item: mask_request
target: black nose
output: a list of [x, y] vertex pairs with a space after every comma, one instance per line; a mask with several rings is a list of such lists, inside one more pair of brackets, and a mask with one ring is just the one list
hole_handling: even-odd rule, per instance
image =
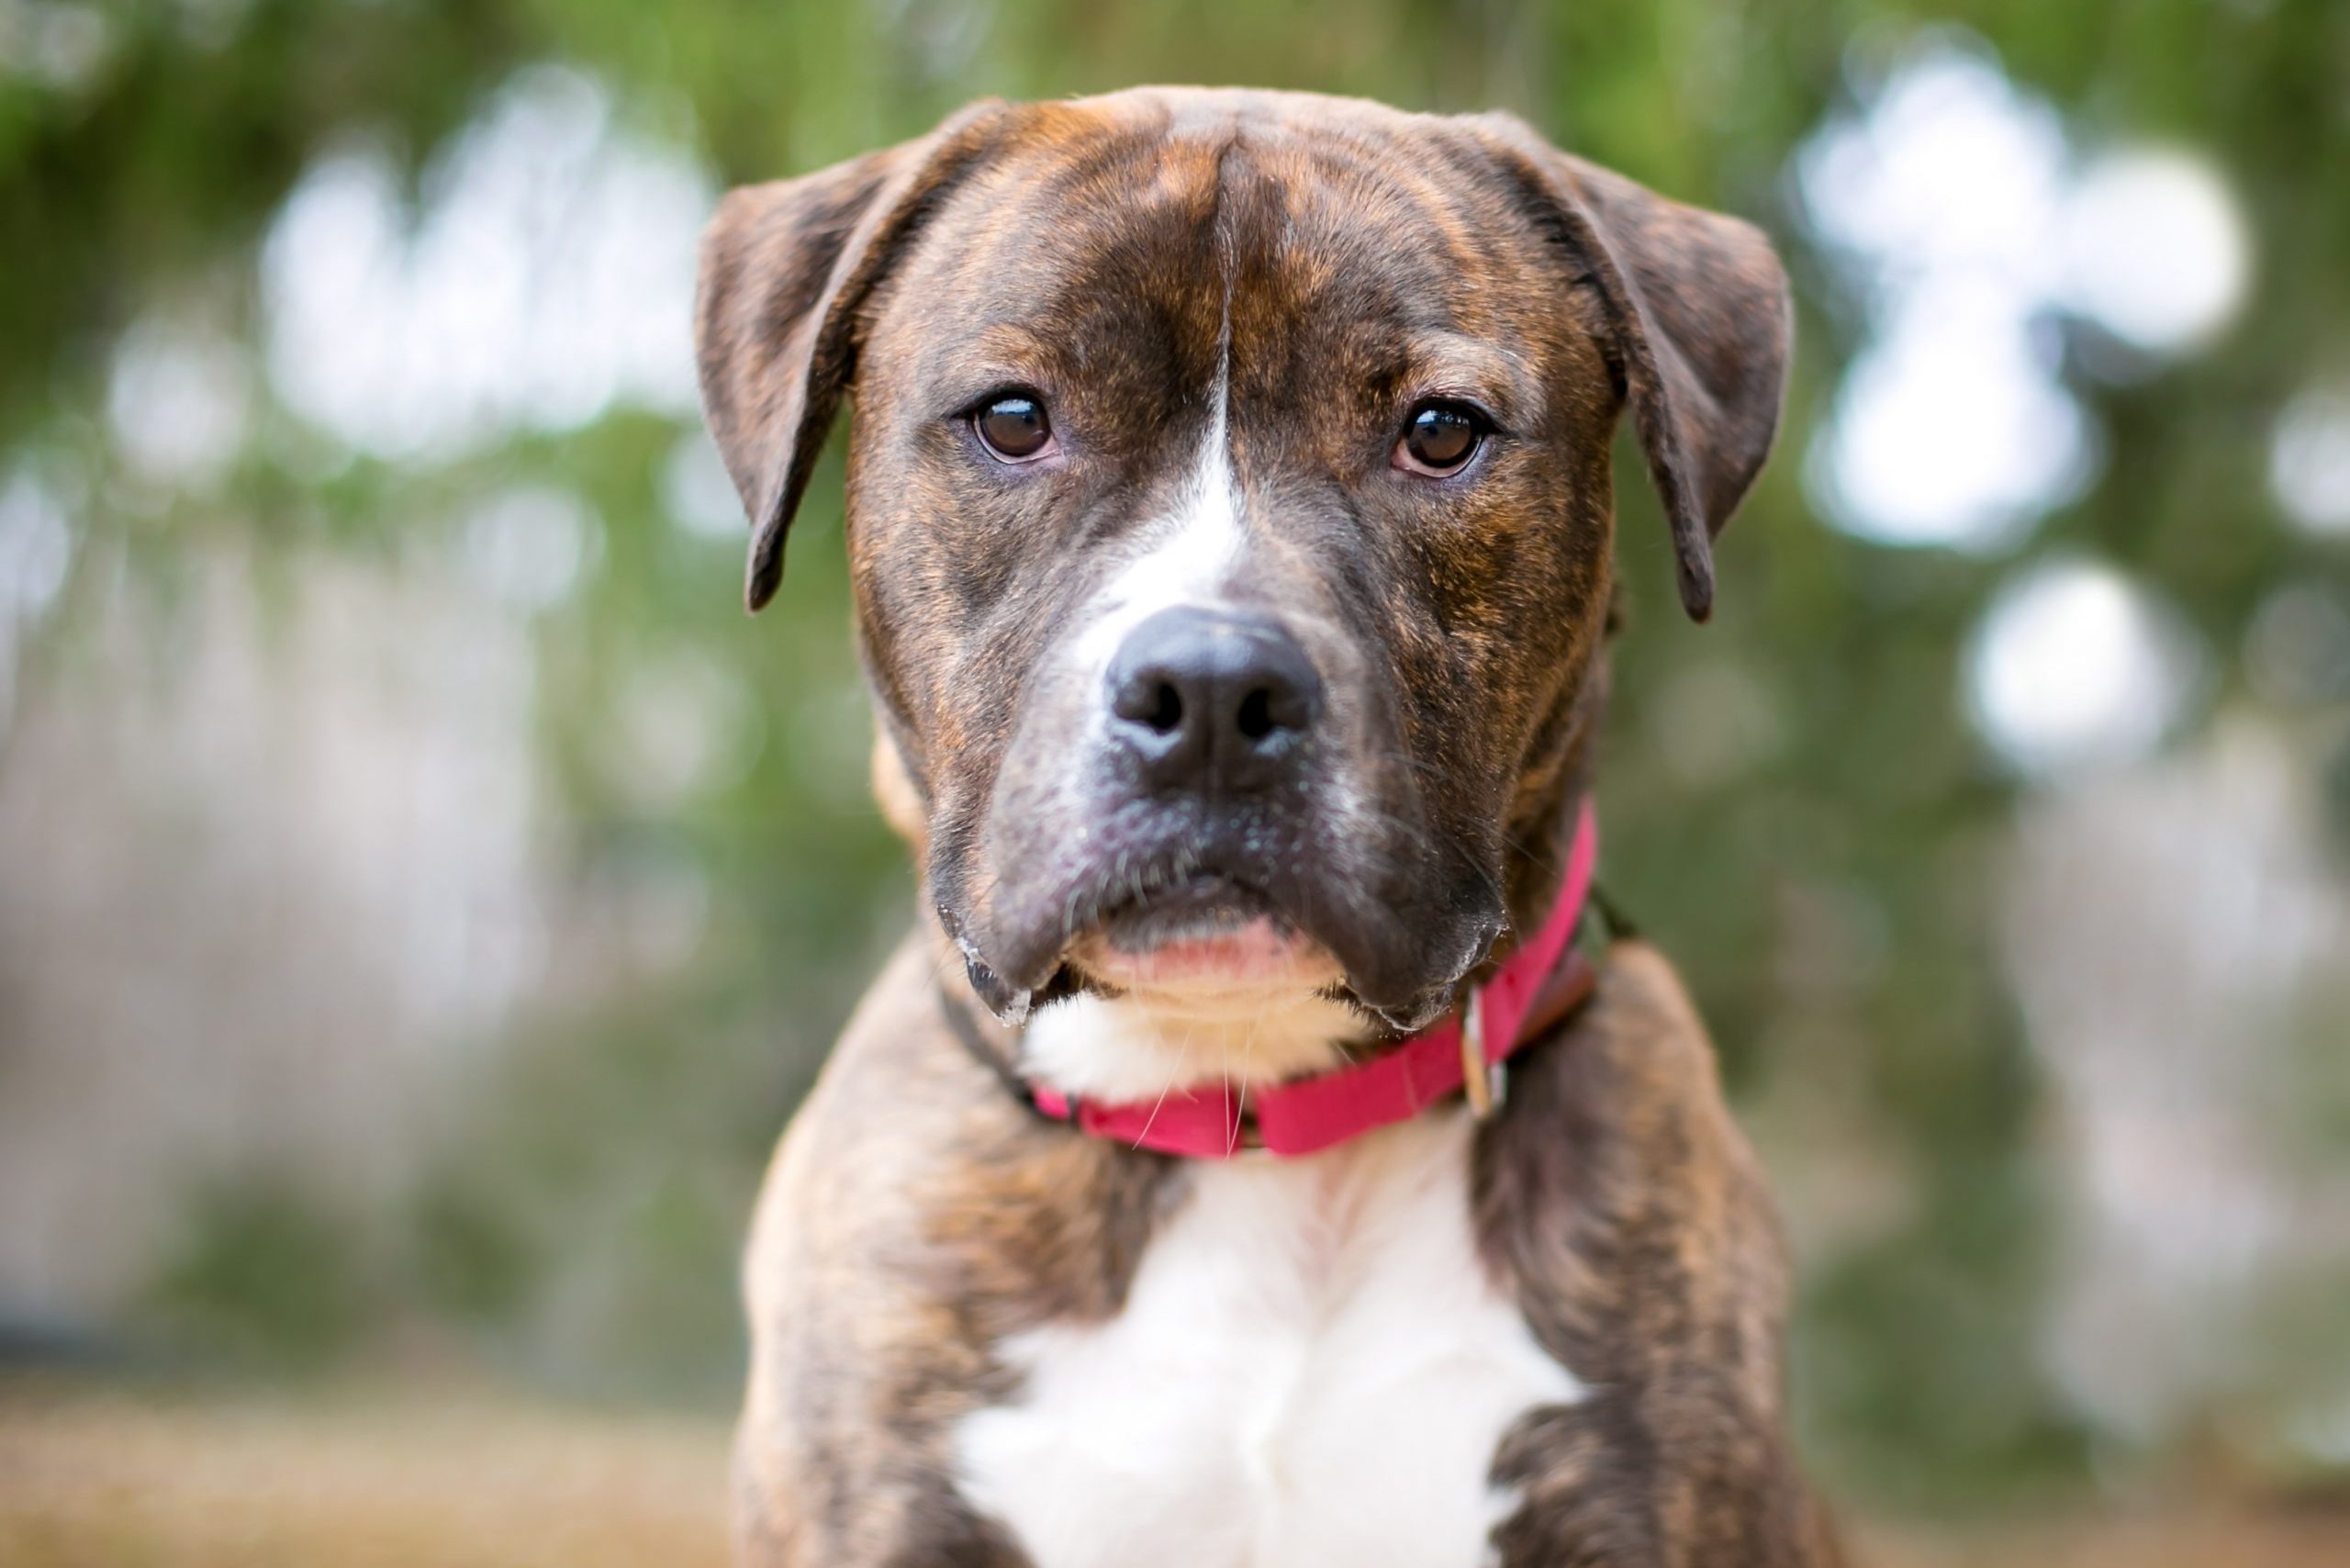
[[1113, 738], [1136, 757], [1148, 781], [1163, 789], [1239, 791], [1264, 788], [1279, 779], [1322, 710], [1322, 683], [1303, 647], [1275, 622], [1259, 615], [1178, 606], [1154, 613], [1130, 632], [1109, 666], [1108, 685]]

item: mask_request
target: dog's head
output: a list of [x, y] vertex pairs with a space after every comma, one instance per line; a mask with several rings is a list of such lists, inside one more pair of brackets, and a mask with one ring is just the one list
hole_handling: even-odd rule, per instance
[[1319, 990], [1409, 1029], [1437, 1014], [1512, 922], [1538, 913], [1564, 798], [1578, 784], [1611, 591], [1611, 435], [1628, 402], [1671, 525], [1684, 604], [1703, 619], [1713, 593], [1709, 543], [1753, 479], [1774, 431], [1789, 331], [1784, 277], [1765, 239], [1744, 223], [1683, 207], [1555, 151], [1508, 118], [1441, 118], [1303, 95], [1150, 89], [1075, 103], [976, 106], [924, 138], [810, 176], [730, 194], [706, 236], [697, 337], [709, 420], [754, 522], [746, 596], [755, 610], [777, 588], [787, 530], [844, 393], [856, 393], [846, 527], [862, 644], [880, 718], [879, 769], [923, 859], [928, 896], [1000, 1013], [1069, 986], [1181, 997]]

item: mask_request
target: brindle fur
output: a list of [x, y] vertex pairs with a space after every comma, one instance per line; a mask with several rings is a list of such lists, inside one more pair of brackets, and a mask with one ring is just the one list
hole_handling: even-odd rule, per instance
[[[1566, 157], [1507, 118], [1443, 119], [1301, 95], [1151, 90], [1069, 104], [974, 106], [922, 140], [727, 199], [707, 238], [698, 337], [710, 420], [755, 526], [746, 595], [755, 609], [774, 592], [790, 516], [841, 398], [855, 389], [848, 535], [859, 635], [880, 722], [876, 772], [940, 917], [1017, 991], [1091, 983], [1055, 967], [1080, 890], [1062, 846], [1069, 804], [1037, 770], [1038, 727], [1072, 698], [1053, 687], [1046, 655], [1105, 571], [1101, 545], [1164, 509], [1228, 368], [1231, 447], [1267, 591], [1304, 612], [1346, 761], [1378, 811], [1340, 835], [1279, 820], [1281, 857], [1306, 866], [1360, 1002], [1402, 1023], [1449, 1006], [1461, 977], [1445, 958], [1530, 927], [1556, 883], [1568, 805], [1586, 785], [1605, 697], [1612, 544], [1611, 431], [1628, 404], [1667, 508], [1684, 602], [1701, 619], [1712, 602], [1709, 544], [1759, 467], [1774, 427], [1788, 338], [1784, 277], [1762, 236]], [[760, 1209], [747, 1273], [755, 1355], [738, 1464], [744, 1555], [756, 1565], [1018, 1563], [1018, 1547], [955, 1496], [945, 1446], [957, 1418], [1009, 1392], [990, 1347], [1024, 1327], [1113, 1316], [1183, 1168], [1036, 1124], [949, 1036], [933, 987], [964, 984], [954, 949], [934, 927], [882, 976], [785, 1141]], [[1584, 1405], [1526, 1417], [1494, 1459], [1526, 1500], [1495, 1537], [1507, 1563], [1816, 1564], [1831, 1552], [1781, 1433], [1778, 1346], [1785, 1270], [1759, 1175], [1722, 1104], [1704, 1033], [1660, 957], [1619, 946], [1592, 1006], [1530, 1058], [1476, 1154], [1479, 1245], [1543, 1344], [1596, 1392]], [[1445, 492], [1386, 482], [1385, 456], [1408, 400], [1436, 385], [1494, 405], [1509, 439], [1476, 485]], [[990, 478], [953, 415], [1010, 382], [1041, 387], [1082, 454], [1049, 485]]]
[[1580, 1404], [1529, 1413], [1502, 1442], [1494, 1478], [1524, 1488], [1524, 1502], [1497, 1535], [1505, 1564], [1690, 1564], [1792, 1568], [1838, 1562], [1834, 1538], [1805, 1485], [1783, 1428], [1780, 1350], [1787, 1278], [1783, 1247], [1759, 1166], [1723, 1103], [1707, 1035], [1670, 964], [1652, 947], [1635, 940], [1611, 946], [1593, 1003], [1513, 1070], [1508, 1107], [1479, 1138], [1475, 1187], [1480, 1249], [1516, 1292], [1535, 1337], [1592, 1390]]
[[755, 1354], [737, 1451], [735, 1515], [741, 1560], [758, 1568], [950, 1567], [1024, 1563], [1018, 1548], [960, 1503], [947, 1479], [946, 1437], [955, 1420], [1009, 1390], [990, 1349], [1007, 1335], [1054, 1319], [1097, 1320], [1115, 1311], [1179, 1168], [1164, 1159], [1069, 1135], [1028, 1114], [946, 1029], [934, 973], [946, 956], [917, 937], [904, 946], [866, 999], [785, 1139], [760, 1202], [745, 1271]]

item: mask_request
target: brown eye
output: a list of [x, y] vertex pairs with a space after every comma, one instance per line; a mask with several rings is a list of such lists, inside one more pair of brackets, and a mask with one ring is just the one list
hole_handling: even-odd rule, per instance
[[1040, 455], [1051, 442], [1053, 432], [1042, 402], [1025, 395], [1013, 394], [993, 398], [973, 415], [973, 429], [991, 454], [1006, 462], [1024, 462]]
[[1449, 402], [1429, 402], [1415, 409], [1393, 455], [1395, 466], [1440, 476], [1460, 471], [1475, 454], [1489, 426], [1482, 414], [1471, 406]]

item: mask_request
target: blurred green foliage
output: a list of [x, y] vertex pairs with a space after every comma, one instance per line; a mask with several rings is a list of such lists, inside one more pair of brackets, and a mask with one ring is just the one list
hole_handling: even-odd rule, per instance
[[361, 1246], [344, 1218], [307, 1194], [301, 1182], [256, 1169], [202, 1183], [188, 1200], [182, 1236], [160, 1269], [142, 1309], [151, 1321], [246, 1368], [316, 1370], [352, 1351], [368, 1329], [378, 1297], [368, 1281]]
[[[2041, 525], [2025, 553], [2092, 552], [2160, 587], [2215, 655], [2206, 711], [2246, 698], [2237, 651], [2260, 597], [2282, 581], [2339, 577], [2343, 559], [2279, 523], [2262, 485], [2266, 420], [2308, 379], [2350, 359], [2350, 8], [2324, 0], [1982, 0], [1964, 5], [1653, 0], [1639, 6], [1273, 0], [1164, 6], [911, 0], [756, 6], [620, 0], [392, 0], [189, 6], [153, 2], [112, 7], [113, 52], [94, 81], [72, 92], [0, 76], [0, 448], [66, 450], [104, 476], [107, 356], [140, 313], [196, 297], [255, 331], [254, 247], [308, 161], [355, 134], [394, 152], [412, 179], [515, 68], [556, 60], [605, 82], [630, 123], [692, 146], [723, 184], [802, 171], [916, 132], [972, 95], [1042, 96], [1168, 79], [1302, 86], [1441, 109], [1513, 108], [1572, 149], [1679, 196], [1752, 216], [1778, 238], [1800, 290], [1799, 353], [1781, 452], [1721, 548], [1719, 613], [1701, 631], [1679, 623], [1662, 529], [1636, 464], [1619, 466], [1623, 574], [1634, 603], [1603, 791], [1607, 882], [1692, 977], [1742, 1101], [1813, 1098], [1873, 1154], [1885, 1213], [1807, 1258], [1796, 1376], [1807, 1439], [1848, 1484], [1899, 1503], [1942, 1502], [2079, 1474], [2091, 1443], [2040, 1369], [2032, 1335], [2048, 1260], [2035, 1074], [1991, 953], [1993, 872], [2016, 788], [1969, 732], [1958, 698], [1963, 643], [2015, 559], [1877, 548], [1824, 526], [1805, 498], [1803, 455], [1863, 321], [1790, 207], [1787, 161], [1800, 140], [1930, 25], [1971, 28], [2089, 145], [2152, 137], [2197, 146], [2225, 170], [2257, 241], [2257, 281], [2244, 316], [2212, 350], [2134, 383], [2081, 382], [2102, 426], [2102, 479]], [[538, 742], [562, 801], [563, 853], [587, 875], [683, 860], [709, 887], [705, 935], [675, 978], [621, 1007], [532, 1016], [488, 1065], [405, 1215], [334, 1215], [255, 1173], [205, 1192], [156, 1298], [169, 1318], [316, 1361], [403, 1316], [446, 1324], [508, 1364], [574, 1384], [722, 1397], [740, 1361], [732, 1257], [762, 1158], [909, 901], [901, 855], [859, 797], [858, 748], [811, 741], [857, 688], [846, 622], [836, 461], [815, 483], [779, 602], [755, 624], [738, 612], [736, 557], [665, 521], [657, 478], [681, 422], [632, 409], [437, 465], [360, 459], [312, 477], [291, 414], [264, 408], [252, 447], [219, 494], [150, 509], [91, 509], [81, 560], [119, 559], [166, 619], [190, 552], [224, 540], [249, 546], [252, 572], [321, 550], [391, 564], [491, 487], [543, 479], [586, 495], [602, 522], [602, 554], [576, 594], [536, 620]], [[747, 678], [763, 743], [740, 779], [663, 812], [636, 806], [598, 763], [622, 684], [642, 660], [686, 647]], [[1676, 690], [1725, 668], [1771, 719], [1764, 738], [1703, 778], [1669, 766]], [[82, 572], [28, 667], [64, 670], [106, 586]], [[1789, 979], [1790, 928], [1827, 909], [1841, 946], [1829, 982]]]

